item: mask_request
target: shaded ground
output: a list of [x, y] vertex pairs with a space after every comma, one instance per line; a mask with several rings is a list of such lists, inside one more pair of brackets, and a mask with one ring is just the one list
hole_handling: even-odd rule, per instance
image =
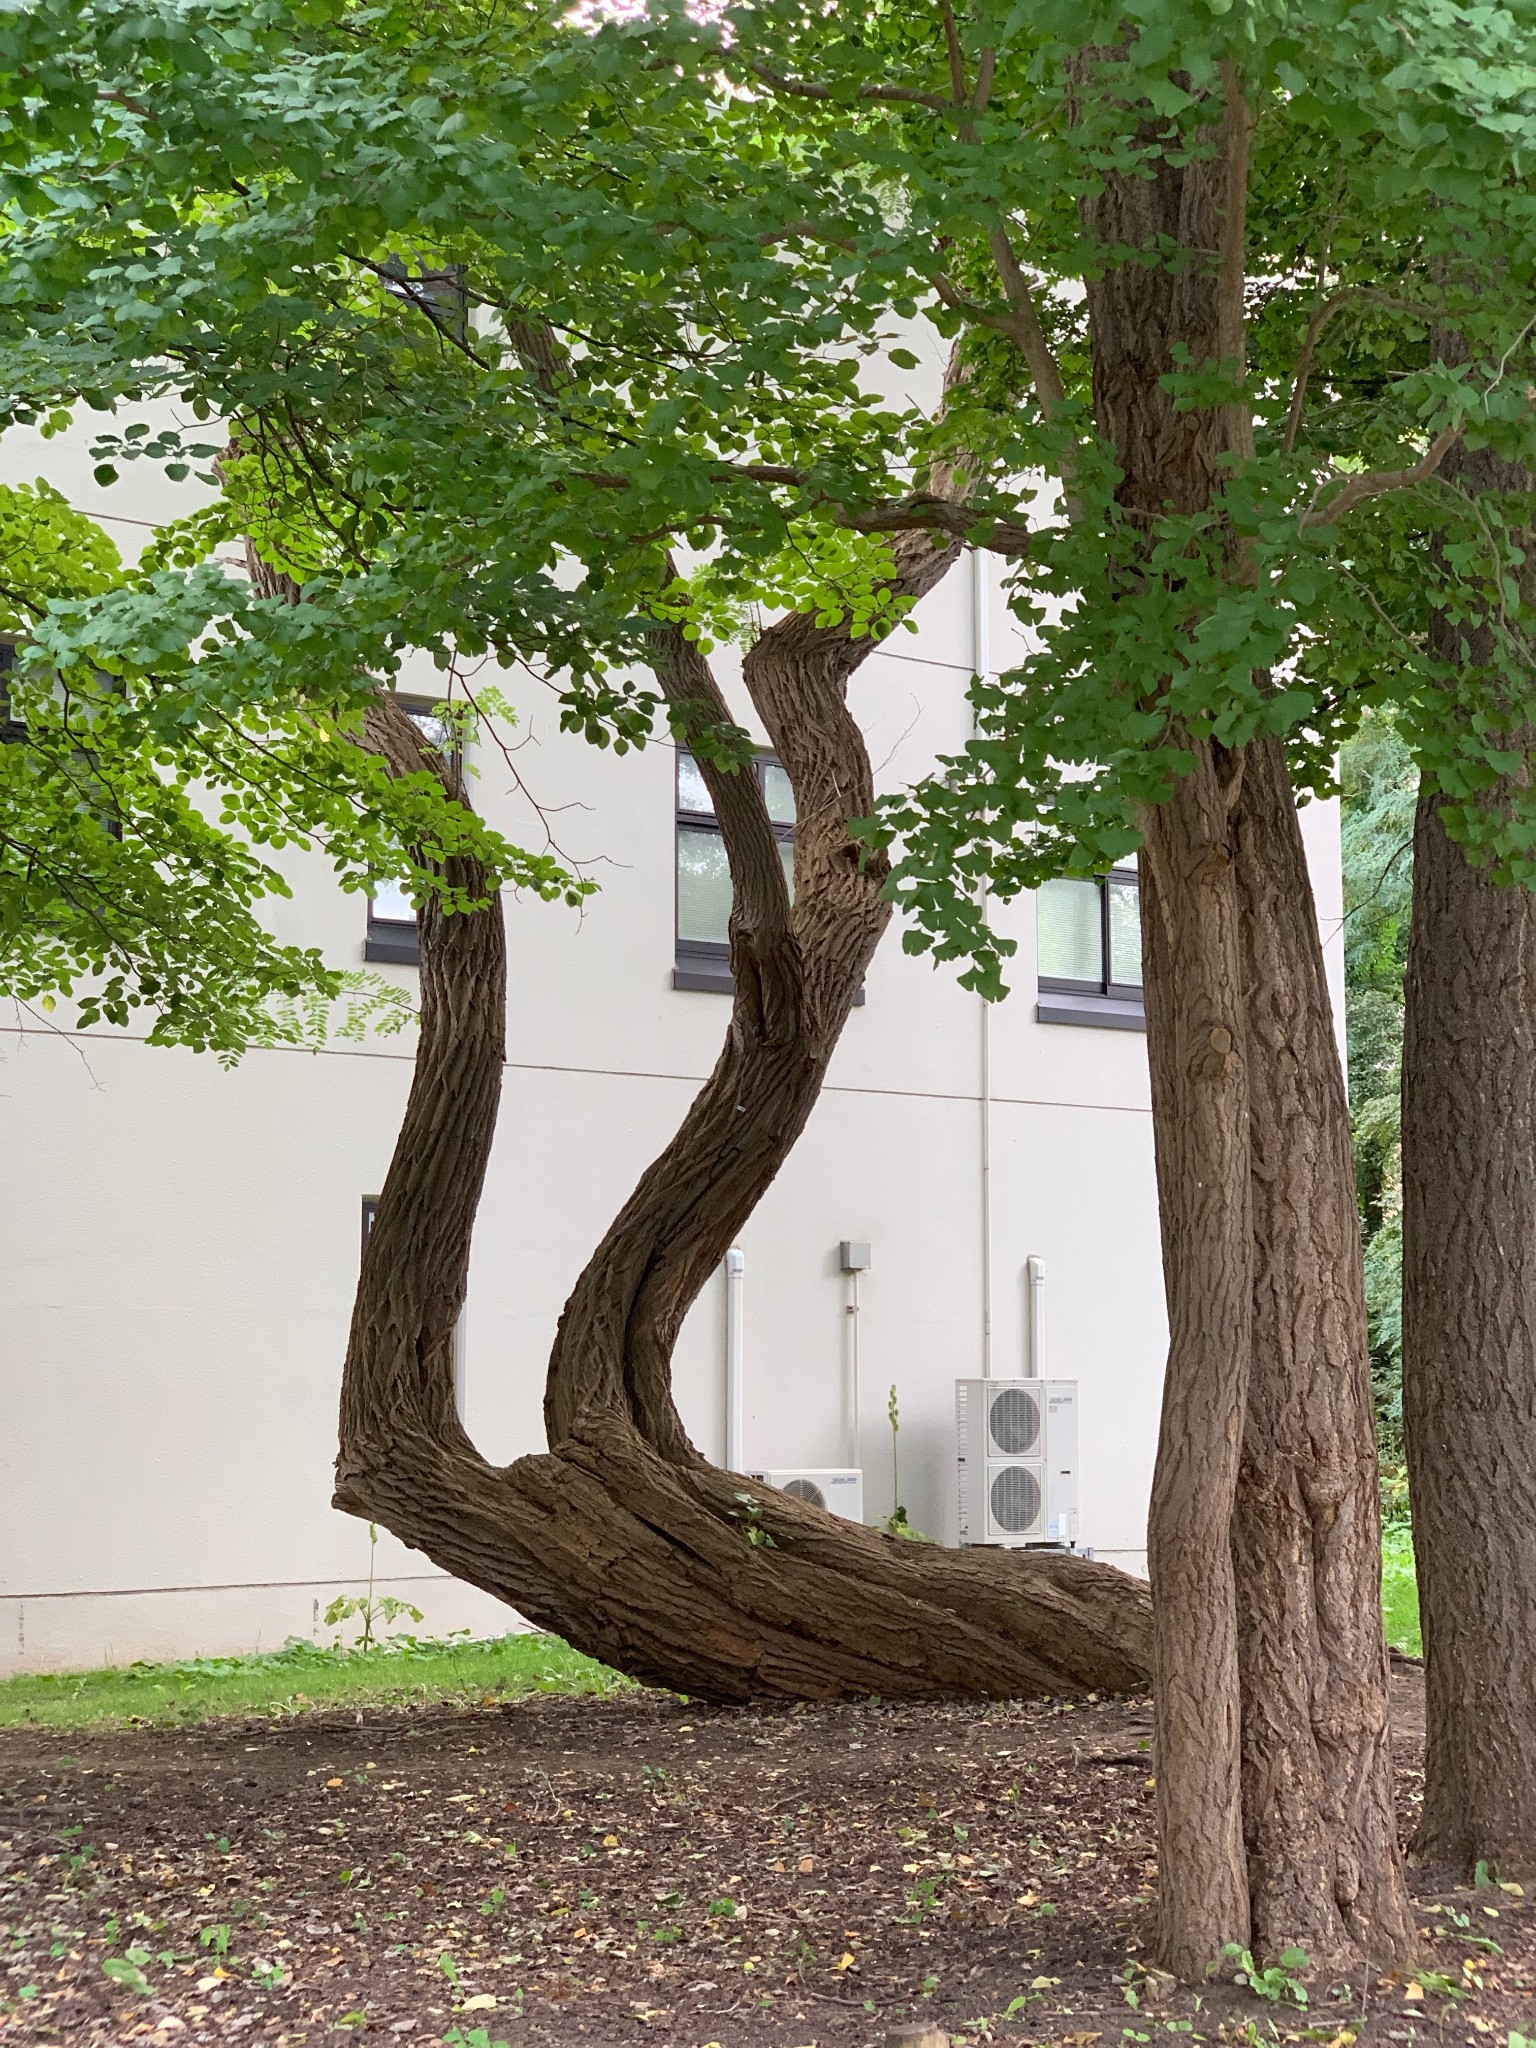
[[[1532, 2030], [1536, 2014], [1536, 1914], [1498, 1888], [1448, 1895], [1421, 1876], [1426, 1972], [1413, 1982], [1314, 1987], [1307, 2013], [1264, 2002], [1238, 1987], [1169, 1994], [1140, 1970], [1154, 1878], [1146, 1704], [714, 1711], [648, 1692], [602, 1699], [537, 1698], [498, 1706], [325, 1713], [173, 1731], [0, 1731], [0, 2040], [19, 2043], [444, 2041], [594, 2048], [862, 2048], [900, 2020], [930, 2015], [960, 2040], [1133, 2048], [1178, 2034], [1193, 2041], [1472, 2042]], [[1418, 1677], [1398, 1678], [1404, 1821], [1416, 1791]]]

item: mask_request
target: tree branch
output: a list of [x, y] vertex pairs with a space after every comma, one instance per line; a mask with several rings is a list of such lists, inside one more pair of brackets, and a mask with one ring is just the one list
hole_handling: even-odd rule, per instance
[[1292, 398], [1282, 445], [1282, 452], [1287, 455], [1294, 452], [1303, 415], [1307, 388], [1322, 332], [1333, 316], [1357, 295], [1352, 291], [1347, 290], [1336, 294], [1315, 312], [1309, 324], [1297, 362]]
[[1030, 283], [1020, 264], [1005, 227], [1000, 224], [987, 232], [987, 244], [1014, 318], [1016, 339], [1034, 380], [1044, 414], [1048, 422], [1059, 416], [1066, 401], [1058, 364], [1044, 334]]
[[[856, 96], [859, 101], [922, 105], [940, 113], [949, 111], [951, 103], [945, 96], [916, 89], [882, 84], [866, 84], [859, 88]], [[748, 67], [754, 76], [778, 92], [819, 101], [836, 101], [840, 96], [828, 85], [782, 74], [761, 63], [751, 62]]]
[[[1026, 361], [1047, 423], [1060, 416], [1066, 401], [1059, 367], [1044, 333], [1032, 287], [1012, 244], [1002, 215], [987, 232], [987, 244], [1009, 308], [1010, 324], [1001, 331], [1008, 332]], [[967, 98], [963, 53], [950, 0], [940, 0], [956, 107], [963, 110], [959, 126], [960, 140], [974, 147], [978, 139], [975, 116], [985, 111], [995, 78], [996, 52], [990, 45], [981, 52], [974, 92]], [[996, 317], [982, 316], [983, 324], [1000, 326]], [[1070, 493], [1070, 478], [1063, 479]], [[935, 287], [945, 297], [936, 280]]]
[[1369, 472], [1350, 478], [1336, 497], [1320, 508], [1317, 501], [1327, 483], [1321, 486], [1300, 522], [1300, 531], [1333, 524], [1360, 503], [1396, 490], [1411, 487], [1432, 477], [1459, 436], [1459, 426], [1451, 425], [1442, 429], [1418, 463], [1398, 470]]
[[971, 112], [978, 114], [984, 112], [989, 101], [997, 69], [997, 52], [994, 46], [986, 46], [981, 50], [978, 66], [977, 81], [970, 102]]
[[964, 106], [968, 98], [963, 54], [953, 10], [950, 0], [939, 0], [950, 70], [952, 103], [956, 107]]
[[[1218, 288], [1218, 349], [1221, 362], [1234, 364], [1241, 379], [1246, 369], [1246, 228], [1253, 119], [1242, 90], [1240, 70], [1227, 59], [1222, 66], [1225, 91], [1225, 190], [1220, 244], [1221, 266]], [[1246, 459], [1254, 454], [1252, 411], [1245, 398], [1239, 397], [1227, 407], [1231, 452]]]
[[[790, 893], [763, 793], [755, 772], [739, 767], [729, 772], [706, 750], [695, 755], [711, 798], [727, 856], [733, 892], [729, 924], [736, 1016], [747, 1006], [752, 1034], [777, 1041], [794, 1034], [799, 1025], [798, 979], [781, 957], [793, 939]], [[704, 726], [736, 726], [709, 662], [676, 621], [658, 620], [648, 631], [650, 665], [687, 738]]]

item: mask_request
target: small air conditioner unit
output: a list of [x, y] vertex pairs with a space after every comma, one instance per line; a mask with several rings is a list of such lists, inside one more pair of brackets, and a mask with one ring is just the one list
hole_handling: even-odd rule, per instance
[[791, 1496], [855, 1521], [863, 1520], [862, 1470], [846, 1468], [781, 1468], [749, 1471], [744, 1476], [784, 1491]]
[[957, 1381], [958, 1518], [960, 1545], [1075, 1545], [1078, 1536], [1077, 1381], [1023, 1378]]

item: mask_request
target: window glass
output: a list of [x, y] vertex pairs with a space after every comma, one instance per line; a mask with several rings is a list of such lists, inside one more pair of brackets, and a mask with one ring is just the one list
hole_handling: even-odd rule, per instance
[[1103, 958], [1100, 886], [1095, 880], [1061, 879], [1044, 884], [1038, 894], [1037, 963], [1042, 977], [1103, 985]]
[[407, 893], [404, 884], [397, 880], [389, 880], [376, 883], [371, 899], [370, 916], [375, 921], [414, 923], [416, 919], [416, 910]]
[[408, 715], [429, 744], [445, 755], [453, 751], [452, 730], [448, 721], [431, 709], [408, 708]]
[[732, 890], [724, 842], [717, 830], [678, 826], [678, 937], [682, 941], [728, 943]]
[[[368, 925], [380, 924], [414, 926], [417, 921], [417, 911], [404, 884], [396, 879], [376, 883], [369, 900]], [[417, 702], [404, 702], [401, 707], [429, 744], [449, 758], [456, 752], [458, 743], [451, 724], [433, 707]]]
[[679, 752], [678, 757], [678, 809], [683, 812], [713, 816], [713, 803], [698, 764], [690, 754]]
[[775, 824], [794, 825], [796, 815], [793, 791], [786, 770], [777, 762], [764, 762], [761, 769], [763, 790], [769, 817]]
[[1109, 938], [1109, 979], [1112, 983], [1141, 987], [1142, 981], [1141, 930], [1139, 908], [1139, 886], [1134, 876], [1108, 878]]

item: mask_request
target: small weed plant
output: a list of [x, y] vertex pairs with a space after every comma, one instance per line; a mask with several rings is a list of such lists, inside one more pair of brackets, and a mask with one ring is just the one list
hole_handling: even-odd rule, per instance
[[740, 1507], [731, 1511], [731, 1518], [742, 1522], [745, 1539], [750, 1547], [764, 1549], [777, 1547], [774, 1537], [763, 1523], [763, 1506], [751, 1495], [742, 1491], [734, 1496]]
[[900, 1421], [897, 1385], [892, 1384], [889, 1391], [887, 1411], [892, 1437], [893, 1512], [881, 1526], [890, 1535], [916, 1543], [930, 1543], [934, 1540], [913, 1526], [901, 1501], [899, 1466], [899, 1437]]
[[1275, 1962], [1261, 1969], [1249, 1950], [1236, 1943], [1228, 1943], [1222, 1953], [1237, 1964], [1236, 1981], [1247, 1986], [1256, 1996], [1273, 2005], [1290, 2005], [1301, 2009], [1308, 2004], [1308, 1991], [1299, 1974], [1309, 1968], [1311, 1959], [1306, 1952], [1296, 1947], [1287, 1947]]
[[375, 1581], [378, 1526], [370, 1521], [368, 1525], [370, 1544], [368, 1590], [363, 1597], [341, 1596], [329, 1604], [324, 1617], [327, 1627], [336, 1627], [352, 1619], [361, 1623], [361, 1629], [354, 1647], [365, 1652], [374, 1648], [381, 1638], [375, 1633], [380, 1624], [391, 1625], [404, 1614], [418, 1627], [424, 1619], [423, 1611], [407, 1601], [392, 1595], [375, 1596]]

